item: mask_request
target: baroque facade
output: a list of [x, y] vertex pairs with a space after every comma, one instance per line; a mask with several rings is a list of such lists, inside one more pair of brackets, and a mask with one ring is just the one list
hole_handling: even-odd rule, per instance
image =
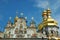
[[42, 14], [43, 20], [38, 26], [37, 28], [36, 25], [36, 24], [33, 17], [32, 18], [31, 23], [30, 21], [30, 26], [28, 28], [27, 23], [27, 18], [25, 16], [24, 18], [22, 14], [20, 17], [16, 16], [14, 20], [14, 22], [13, 24], [9, 18], [9, 20], [5, 28], [5, 31], [2, 33], [1, 31], [0, 34], [3, 34], [3, 36], [0, 35], [1, 38], [40, 38], [44, 37], [42, 38], [51, 37], [58, 37], [58, 28], [59, 30], [58, 24], [51, 16], [51, 10], [48, 8], [49, 9], [45, 10], [44, 11]]

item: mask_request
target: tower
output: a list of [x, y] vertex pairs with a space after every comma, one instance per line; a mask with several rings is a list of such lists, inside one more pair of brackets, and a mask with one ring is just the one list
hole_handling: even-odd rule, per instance
[[26, 23], [26, 17], [23, 17], [23, 13], [22, 12], [20, 16], [15, 23], [14, 33], [14, 37], [12, 38], [25, 38], [26, 36], [25, 37], [26, 33], [27, 26]]
[[30, 27], [33, 28], [37, 27], [36, 26], [36, 24], [34, 20], [34, 17], [30, 18], [32, 19], [30, 23]]
[[30, 23], [30, 27], [28, 27], [27, 34], [28, 38], [36, 38], [37, 36], [36, 28], [36, 24], [34, 20], [34, 17], [32, 17], [32, 19]]
[[4, 37], [5, 38], [10, 38], [11, 36], [11, 27], [12, 29], [11, 17], [9, 17], [9, 20], [5, 28]]
[[58, 28], [59, 28], [57, 23], [51, 16], [51, 10], [48, 8], [49, 9], [45, 10], [45, 14], [43, 11], [44, 16], [43, 14], [42, 18], [43, 16], [43, 20], [41, 24], [40, 23], [38, 29], [42, 31], [43, 34], [47, 35], [47, 37], [57, 37], [58, 35]]

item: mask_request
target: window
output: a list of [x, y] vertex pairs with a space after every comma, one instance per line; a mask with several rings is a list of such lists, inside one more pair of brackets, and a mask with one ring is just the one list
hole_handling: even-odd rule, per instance
[[7, 34], [4, 34], [4, 38], [7, 38]]
[[53, 30], [51, 30], [52, 35], [53, 34]]
[[28, 32], [24, 31], [24, 35], [25, 34]]
[[28, 34], [27, 34], [28, 38], [32, 35]]
[[21, 34], [23, 34], [23, 31], [21, 30], [18, 32]]
[[15, 29], [15, 34], [18, 34], [18, 28]]

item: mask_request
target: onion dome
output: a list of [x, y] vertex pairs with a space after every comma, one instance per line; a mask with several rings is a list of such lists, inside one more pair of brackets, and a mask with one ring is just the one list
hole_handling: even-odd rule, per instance
[[47, 20], [45, 24], [47, 23], [47, 25], [53, 25], [57, 26], [57, 21], [52, 18], [51, 15], [51, 11], [48, 7], [47, 12]]
[[[44, 27], [48, 27], [46, 26], [50, 27], [48, 26], [55, 27], [59, 28], [56, 20], [53, 19], [50, 14], [51, 14], [51, 10], [49, 8], [45, 11], [43, 12], [46, 12], [42, 14], [47, 16], [47, 17], [45, 21], [43, 20], [42, 22], [42, 23], [38, 25], [38, 29], [40, 30]], [[43, 19], [45, 18], [45, 17], [44, 15]]]
[[43, 19], [44, 22], [47, 18], [47, 14], [45, 9], [42, 15]]
[[43, 16], [47, 14], [46, 11], [45, 9], [42, 15]]
[[18, 16], [17, 17], [16, 15], [15, 20], [18, 20]]

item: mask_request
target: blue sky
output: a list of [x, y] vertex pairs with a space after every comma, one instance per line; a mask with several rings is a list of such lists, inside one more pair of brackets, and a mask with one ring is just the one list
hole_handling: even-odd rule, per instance
[[[57, 20], [58, 24], [59, 27], [60, 25], [60, 10], [59, 12], [60, 8], [60, 4], [59, 6], [60, 3], [60, 0], [0, 0], [0, 30], [3, 31], [3, 30], [6, 25], [8, 21], [10, 16], [12, 17], [11, 21], [14, 22], [14, 19], [16, 15], [16, 11], [18, 11], [18, 15], [20, 18], [20, 13], [23, 13], [26, 18], [27, 16], [28, 26], [31, 20], [31, 16], [32, 18], [33, 16], [36, 23], [37, 24], [41, 23], [42, 19], [42, 13], [44, 9], [50, 8], [52, 12], [52, 14], [51, 14], [54, 19]], [[60, 29], [59, 28], [59, 30], [60, 30]]]

